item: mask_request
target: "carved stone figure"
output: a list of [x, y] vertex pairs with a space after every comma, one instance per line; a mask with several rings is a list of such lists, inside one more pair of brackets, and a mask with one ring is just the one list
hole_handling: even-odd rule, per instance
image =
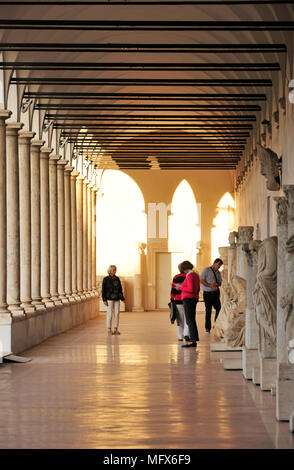
[[229, 233], [229, 238], [228, 238], [230, 246], [233, 247], [236, 245], [236, 239], [238, 235], [238, 232], [237, 231], [233, 231]]
[[244, 344], [246, 297], [246, 280], [234, 274], [233, 275], [230, 282], [230, 296], [227, 301], [223, 303], [217, 319], [214, 325], [214, 331], [215, 339], [226, 343], [231, 346], [243, 346]]
[[256, 284], [253, 293], [254, 306], [256, 319], [259, 329], [259, 346], [260, 350], [264, 355], [264, 357], [274, 357], [274, 353], [276, 345], [276, 336], [277, 310], [276, 306], [277, 296], [277, 237], [269, 237], [262, 242], [259, 246], [258, 253], [258, 262]]
[[264, 147], [257, 143], [258, 152], [258, 156], [260, 161], [261, 169], [261, 173], [266, 179], [266, 185], [267, 189], [272, 191], [276, 191], [280, 189], [280, 179], [278, 166], [279, 162], [279, 158], [275, 152], [268, 148]]
[[285, 322], [284, 326], [286, 333], [286, 344], [294, 338], [294, 281], [293, 283], [294, 275], [294, 234], [288, 240], [286, 244], [286, 251], [287, 249], [286, 258], [286, 296], [282, 297], [281, 302], [281, 306], [285, 311]]

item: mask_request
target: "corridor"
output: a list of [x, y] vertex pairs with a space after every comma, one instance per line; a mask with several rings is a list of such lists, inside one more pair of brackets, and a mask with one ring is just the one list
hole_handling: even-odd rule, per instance
[[168, 311], [159, 311], [136, 313], [121, 313], [120, 336], [106, 336], [104, 314], [53, 338], [21, 354], [33, 360], [26, 364], [11, 364], [5, 363], [0, 365], [0, 418], [1, 426], [0, 449], [277, 449], [294, 449], [294, 435], [289, 432], [288, 423], [275, 421], [274, 398], [270, 392], [261, 392], [259, 387], [244, 379], [240, 371], [225, 371], [219, 358], [214, 357], [210, 350], [210, 336], [204, 332], [204, 314], [199, 306], [197, 316], [200, 338], [197, 350], [183, 349], [177, 341], [176, 326], [170, 324]]

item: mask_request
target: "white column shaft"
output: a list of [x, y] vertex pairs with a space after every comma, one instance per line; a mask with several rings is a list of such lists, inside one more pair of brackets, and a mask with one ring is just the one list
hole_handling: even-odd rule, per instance
[[35, 311], [35, 307], [31, 304], [32, 300], [31, 295], [31, 189], [30, 166], [30, 161], [31, 141], [35, 134], [34, 132], [19, 131], [19, 193], [20, 223], [20, 294], [21, 306], [25, 311], [26, 313]]
[[0, 110], [0, 314], [10, 314], [7, 303], [7, 237], [7, 210], [6, 203], [7, 205], [6, 190], [6, 129], [5, 120], [9, 118], [11, 113], [4, 110]]
[[23, 312], [20, 306], [20, 240], [19, 217], [19, 173], [18, 150], [18, 131], [22, 128], [22, 123], [8, 123], [6, 133], [7, 139], [6, 143], [7, 147], [6, 151], [7, 189], [7, 299], [8, 307], [11, 312], [18, 311]]
[[32, 303], [37, 308], [44, 308], [44, 305], [41, 300], [41, 233], [40, 229], [41, 221], [40, 198], [40, 149], [44, 142], [39, 140], [32, 140], [31, 145], [31, 291]]

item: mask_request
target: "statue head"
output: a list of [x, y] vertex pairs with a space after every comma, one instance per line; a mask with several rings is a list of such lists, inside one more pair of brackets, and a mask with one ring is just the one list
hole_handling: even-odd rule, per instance
[[261, 173], [266, 179], [266, 185], [267, 189], [272, 191], [276, 191], [280, 189], [280, 181], [279, 170], [278, 166], [279, 160], [277, 154], [270, 149], [264, 147], [257, 143], [259, 161], [260, 159]]

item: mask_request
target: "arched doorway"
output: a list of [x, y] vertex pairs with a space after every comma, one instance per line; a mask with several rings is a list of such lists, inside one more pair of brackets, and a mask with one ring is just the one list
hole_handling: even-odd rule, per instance
[[211, 261], [212, 261], [219, 256], [218, 247], [223, 246], [228, 246], [228, 237], [230, 232], [234, 230], [235, 222], [235, 205], [234, 200], [229, 192], [226, 192], [218, 202], [216, 210], [217, 214], [213, 220], [213, 225], [211, 231]]

